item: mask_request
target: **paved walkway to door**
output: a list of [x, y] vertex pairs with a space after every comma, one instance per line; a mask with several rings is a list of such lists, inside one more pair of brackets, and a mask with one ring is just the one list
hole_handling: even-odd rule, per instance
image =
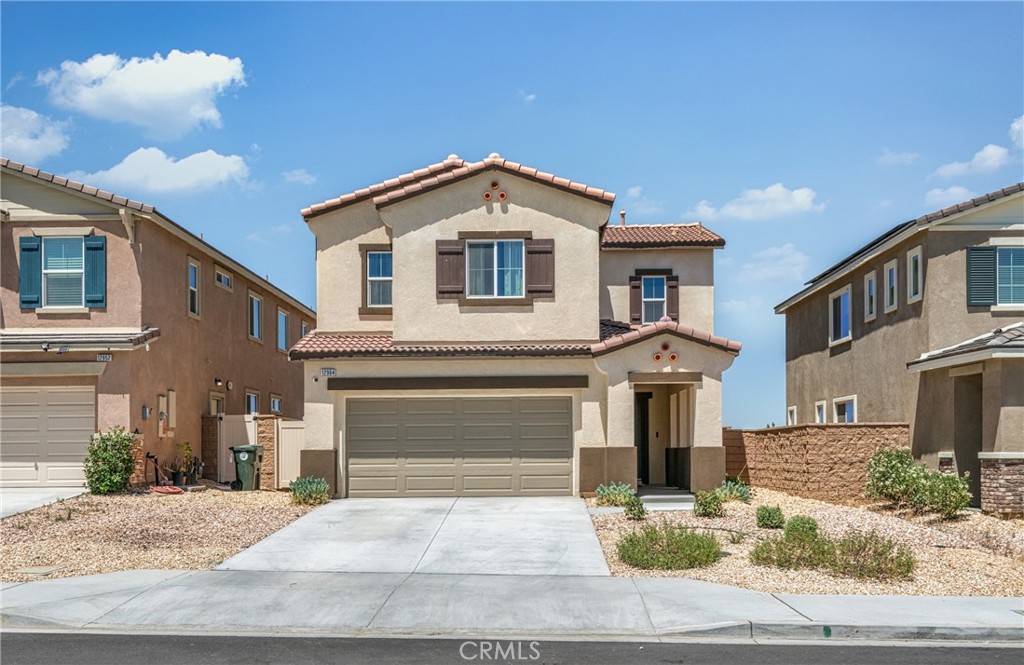
[[340, 572], [606, 576], [610, 574], [583, 500], [570, 497], [462, 498], [392, 498], [335, 500], [301, 518], [217, 567], [222, 570]]

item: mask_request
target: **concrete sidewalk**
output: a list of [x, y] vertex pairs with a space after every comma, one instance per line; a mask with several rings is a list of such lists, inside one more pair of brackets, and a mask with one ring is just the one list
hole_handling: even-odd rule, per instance
[[544, 576], [223, 571], [131, 571], [0, 586], [0, 625], [10, 627], [113, 631], [226, 632], [280, 632], [350, 636], [446, 636], [617, 639], [629, 638], [696, 637], [899, 640], [904, 639], [1014, 641], [1024, 640], [1024, 598], [773, 595], [688, 579]]

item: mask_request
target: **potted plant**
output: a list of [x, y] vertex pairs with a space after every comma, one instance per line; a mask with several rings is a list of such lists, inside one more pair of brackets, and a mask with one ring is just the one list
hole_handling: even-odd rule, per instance
[[189, 486], [198, 484], [197, 475], [197, 469], [196, 460], [192, 454], [190, 443], [186, 441], [176, 445], [178, 451], [181, 459], [182, 470], [186, 477], [186, 481]]
[[184, 468], [181, 459], [175, 457], [165, 468], [166, 472], [171, 478], [174, 486], [181, 487], [185, 485], [185, 477]]

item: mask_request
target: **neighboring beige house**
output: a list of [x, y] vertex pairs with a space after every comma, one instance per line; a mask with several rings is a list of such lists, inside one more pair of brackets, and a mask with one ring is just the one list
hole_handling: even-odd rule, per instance
[[738, 343], [713, 335], [713, 254], [725, 241], [699, 224], [635, 226], [607, 226], [615, 195], [492, 156], [471, 163], [452, 155], [445, 161], [307, 208], [301, 212], [316, 238], [319, 325], [292, 349], [291, 358], [305, 360], [306, 444], [304, 474], [314, 470], [336, 482], [341, 496], [458, 495], [573, 495], [613, 480], [707, 489], [725, 478], [721, 428], [721, 380], [741, 348]]
[[806, 288], [775, 308], [786, 317], [787, 423], [830, 422], [910, 422], [913, 453], [930, 466], [970, 472], [976, 504], [993, 511], [1024, 512], [1024, 339], [1019, 332], [1024, 312], [1024, 183], [1020, 183], [899, 225], [811, 280]]
[[83, 484], [82, 460], [92, 433], [119, 425], [140, 434], [144, 450], [154, 452], [163, 464], [178, 455], [175, 445], [187, 441], [199, 455], [202, 414], [278, 413], [291, 418], [302, 418], [302, 367], [288, 360], [287, 349], [315, 324], [315, 312], [147, 205], [0, 158], [0, 483], [4, 486], [74, 486]]

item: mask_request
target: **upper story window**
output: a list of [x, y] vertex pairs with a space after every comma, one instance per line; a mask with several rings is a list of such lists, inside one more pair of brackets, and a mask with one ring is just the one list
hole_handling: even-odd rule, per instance
[[791, 406], [787, 408], [786, 419], [787, 425], [792, 426], [797, 424], [797, 411], [796, 406]]
[[248, 333], [249, 337], [255, 340], [261, 341], [263, 337], [262, 332], [262, 299], [255, 294], [250, 293], [248, 297]]
[[246, 390], [245, 397], [245, 414], [259, 414], [259, 392], [250, 390]]
[[[1024, 302], [1024, 246], [989, 246], [967, 247], [967, 305], [972, 306], [1006, 306], [1011, 309], [1020, 309]], [[1000, 241], [996, 239], [993, 243]]]
[[215, 267], [215, 282], [217, 285], [230, 291], [233, 289], [233, 279], [231, 273], [230, 273], [219, 267]]
[[372, 251], [366, 253], [367, 277], [367, 306], [372, 307], [392, 307], [393, 268], [393, 256], [391, 251]]
[[270, 409], [272, 413], [279, 414], [282, 412], [282, 398], [280, 395], [272, 394], [270, 396]]
[[856, 417], [856, 396], [833, 399], [834, 423], [852, 423], [857, 422]]
[[200, 314], [200, 294], [199, 290], [200, 278], [200, 266], [198, 262], [190, 257], [188, 261], [188, 314], [198, 317]]
[[467, 277], [467, 297], [524, 297], [524, 249], [525, 245], [523, 240], [499, 240], [497, 241], [469, 241], [466, 245]]
[[42, 307], [83, 307], [85, 303], [85, 250], [83, 237], [43, 237], [42, 242]]
[[999, 247], [997, 253], [997, 304], [1004, 304], [1015, 305], [1024, 304], [1024, 247]]
[[851, 323], [851, 285], [847, 285], [829, 295], [830, 318], [829, 329], [829, 337], [830, 345], [846, 342], [852, 338]]
[[287, 331], [288, 325], [288, 314], [283, 310], [279, 308], [277, 312], [277, 349], [281, 351], [287, 351], [288, 349]]
[[827, 412], [826, 408], [827, 406], [825, 401], [819, 401], [815, 403], [815, 424], [823, 424], [827, 422]]
[[300, 329], [301, 337], [305, 337], [309, 330], [309, 324], [303, 319], [300, 324]]
[[885, 264], [884, 269], [884, 279], [885, 283], [884, 296], [884, 312], [888, 313], [895, 310], [898, 305], [898, 269], [897, 262], [895, 259]]
[[922, 248], [919, 246], [911, 250], [907, 254], [907, 304], [917, 302], [922, 298], [923, 290]]
[[642, 300], [642, 324], [657, 322], [667, 314], [666, 277], [662, 276], [643, 276], [641, 288]]
[[875, 319], [877, 315], [877, 283], [875, 270], [864, 276], [864, 318], [865, 322], [871, 321]]

